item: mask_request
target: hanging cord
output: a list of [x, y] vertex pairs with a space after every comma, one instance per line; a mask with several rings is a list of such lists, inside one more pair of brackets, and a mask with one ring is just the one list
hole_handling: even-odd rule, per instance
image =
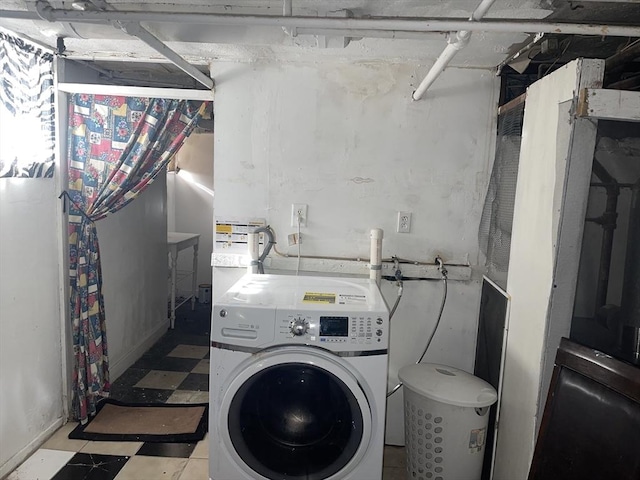
[[398, 291], [396, 299], [394, 304], [390, 311], [389, 318], [390, 322], [392, 318], [397, 309], [403, 294], [403, 286], [402, 273], [399, 266], [399, 262], [398, 258], [394, 256], [392, 258], [394, 262], [395, 270], [395, 276], [396, 286], [398, 287]]
[[271, 248], [275, 245], [275, 238], [274, 233], [270, 226], [266, 225], [268, 226], [263, 227], [259, 227], [254, 230], [253, 233], [258, 234], [262, 233], [266, 234], [268, 240], [264, 248], [262, 253], [257, 260], [253, 261], [252, 264], [257, 264], [259, 274], [264, 274], [264, 267], [263, 262], [270, 252]]
[[[421, 363], [429, 348], [440, 323], [445, 305], [446, 304], [448, 285], [448, 272], [440, 257], [436, 257], [436, 262], [439, 266], [443, 283], [443, 294], [440, 309], [436, 323], [421, 355], [415, 363], [417, 364]], [[387, 392], [387, 397], [389, 397], [398, 390], [403, 385], [400, 381], [391, 391]]]

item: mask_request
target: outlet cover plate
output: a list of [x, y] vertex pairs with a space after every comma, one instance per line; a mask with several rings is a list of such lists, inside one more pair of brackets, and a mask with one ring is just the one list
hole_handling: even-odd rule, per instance
[[300, 214], [300, 227], [306, 227], [307, 223], [307, 218], [308, 204], [292, 204], [291, 217], [291, 227], [298, 227], [298, 214]]
[[397, 223], [397, 233], [410, 233], [411, 229], [412, 212], [398, 212]]

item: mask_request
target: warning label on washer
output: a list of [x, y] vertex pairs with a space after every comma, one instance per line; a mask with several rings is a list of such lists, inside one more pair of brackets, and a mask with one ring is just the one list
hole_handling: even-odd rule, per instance
[[365, 304], [367, 300], [366, 295], [343, 294], [338, 294], [338, 304]]
[[332, 304], [336, 304], [336, 295], [337, 294], [333, 293], [306, 292], [305, 293], [302, 301], [305, 303], [313, 303]]
[[476, 453], [481, 452], [485, 442], [485, 438], [486, 428], [481, 429], [475, 429], [471, 430], [470, 434], [470, 438], [469, 445], [470, 453]]

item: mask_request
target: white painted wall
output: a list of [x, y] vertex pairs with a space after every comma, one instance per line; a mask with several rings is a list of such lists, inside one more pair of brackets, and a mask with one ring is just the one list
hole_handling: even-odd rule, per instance
[[571, 101], [580, 87], [595, 86], [602, 80], [602, 66], [599, 61], [579, 60], [566, 65], [528, 88], [527, 92], [514, 212], [507, 291], [511, 297], [509, 330], [508, 334], [494, 476], [495, 480], [523, 479], [527, 477], [556, 352], [561, 336], [568, 336], [573, 307], [592, 159], [595, 145], [596, 126], [588, 120], [573, 118]]
[[[214, 137], [212, 133], [193, 133], [186, 141], [175, 157], [180, 170], [179, 174], [170, 171], [167, 176], [168, 229], [172, 231], [200, 234], [198, 257], [198, 271], [197, 284], [212, 284], [211, 255], [213, 248], [213, 159]], [[192, 270], [192, 264], [191, 249], [178, 255], [178, 268], [182, 270]], [[191, 278], [178, 283], [178, 292], [191, 293]]]
[[[400, 63], [371, 62], [350, 64], [332, 63], [312, 56], [305, 64], [289, 62], [254, 64], [214, 63], [211, 72], [216, 81], [215, 120], [215, 217], [263, 217], [276, 230], [279, 251], [293, 253], [297, 250], [287, 246], [286, 235], [295, 231], [290, 225], [291, 203], [308, 203], [308, 226], [303, 229], [302, 254], [369, 257], [369, 229], [380, 226], [385, 232], [383, 254], [431, 262], [438, 253], [448, 262], [479, 264], [477, 232], [493, 154], [498, 81], [490, 71], [448, 69], [423, 101], [411, 102], [411, 93], [428, 69]], [[392, 324], [390, 385], [396, 384], [398, 368], [416, 361], [435, 322], [442, 289], [440, 281], [406, 282], [404, 297]], [[472, 371], [473, 365], [480, 287], [477, 273], [472, 282], [451, 282], [448, 301], [441, 327], [425, 360], [440, 362]], [[389, 403], [387, 442], [403, 444], [401, 396], [397, 393]], [[214, 269], [214, 300], [245, 272], [240, 269]], [[395, 234], [396, 215], [398, 210], [413, 212], [412, 234]], [[394, 300], [395, 288], [387, 282], [382, 288], [389, 302]]]
[[167, 308], [167, 282], [168, 270], [166, 237], [167, 227], [166, 173], [162, 172], [142, 194], [123, 209], [96, 223], [100, 247], [103, 277], [103, 286], [111, 378], [112, 382], [140, 357], [168, 329]]
[[58, 229], [56, 221], [56, 179], [0, 179], [0, 425], [0, 478], [5, 476], [62, 423], [62, 387], [59, 278], [58, 273]]

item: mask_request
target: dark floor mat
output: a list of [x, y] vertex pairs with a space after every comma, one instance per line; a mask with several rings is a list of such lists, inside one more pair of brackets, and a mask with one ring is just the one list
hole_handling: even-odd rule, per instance
[[80, 439], [98, 441], [132, 441], [181, 443], [186, 442], [196, 442], [203, 439], [207, 431], [207, 422], [208, 404], [140, 404], [128, 403], [110, 399], [106, 399], [99, 404], [97, 414], [84, 425], [78, 425], [69, 435], [69, 439]]

